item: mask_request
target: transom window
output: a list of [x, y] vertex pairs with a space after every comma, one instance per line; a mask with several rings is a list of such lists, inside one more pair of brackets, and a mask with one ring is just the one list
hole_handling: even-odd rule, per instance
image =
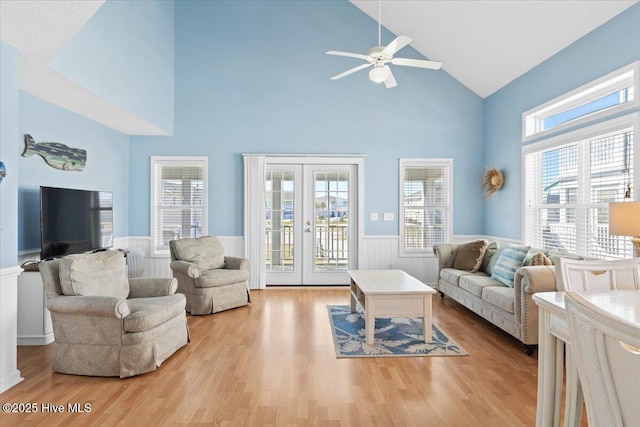
[[206, 235], [207, 179], [207, 157], [159, 157], [153, 156], [151, 160], [151, 224], [152, 256], [165, 256], [169, 254], [169, 240]]
[[400, 159], [399, 169], [400, 173], [400, 238], [401, 236], [400, 256], [432, 256], [433, 245], [450, 240], [452, 235], [452, 210], [451, 206], [452, 194], [452, 169], [453, 165], [451, 159]]
[[631, 64], [548, 102], [522, 114], [523, 142], [551, 133], [589, 122], [598, 118], [629, 110], [640, 105], [637, 92], [639, 86], [640, 60]]

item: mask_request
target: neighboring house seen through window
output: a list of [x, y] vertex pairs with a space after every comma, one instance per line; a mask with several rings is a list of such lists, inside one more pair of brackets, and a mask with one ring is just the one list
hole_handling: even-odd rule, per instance
[[152, 255], [159, 256], [165, 256], [169, 254], [169, 241], [182, 238], [195, 237], [206, 235], [207, 189], [207, 157], [151, 157], [151, 241]]
[[451, 207], [452, 193], [452, 159], [400, 159], [400, 204], [399, 208], [400, 216], [400, 256], [428, 256], [433, 254], [433, 245], [443, 242], [450, 241], [452, 234], [452, 211]]

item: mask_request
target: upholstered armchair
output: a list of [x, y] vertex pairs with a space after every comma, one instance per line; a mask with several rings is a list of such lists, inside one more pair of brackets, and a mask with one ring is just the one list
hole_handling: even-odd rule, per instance
[[186, 310], [193, 315], [210, 314], [246, 305], [250, 300], [250, 294], [248, 285], [249, 275], [249, 262], [246, 258], [225, 256], [223, 246], [216, 236], [204, 236], [202, 237], [173, 240], [169, 242], [173, 275], [178, 281], [178, 292], [185, 294], [187, 301]]
[[91, 254], [79, 254], [40, 263], [39, 267], [46, 293], [46, 306], [50, 310], [55, 338], [51, 355], [51, 365], [54, 372], [80, 375], [129, 377], [155, 370], [164, 361], [189, 341], [189, 334], [185, 310], [186, 300], [184, 295], [175, 293], [177, 286], [176, 280], [171, 278], [154, 279], [146, 278], [127, 279], [125, 259], [123, 253], [118, 251], [107, 251]]

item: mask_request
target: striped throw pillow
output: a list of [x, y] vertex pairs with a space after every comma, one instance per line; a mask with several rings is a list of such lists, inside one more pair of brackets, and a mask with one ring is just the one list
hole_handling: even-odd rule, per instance
[[510, 245], [503, 250], [498, 259], [492, 273], [491, 278], [500, 282], [509, 287], [514, 287], [514, 278], [516, 270], [521, 267], [526, 256], [531, 246], [514, 245]]

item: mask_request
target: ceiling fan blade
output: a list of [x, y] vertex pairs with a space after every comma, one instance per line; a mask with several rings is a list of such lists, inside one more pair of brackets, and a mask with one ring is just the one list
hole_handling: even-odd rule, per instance
[[333, 80], [336, 80], [363, 69], [368, 67], [372, 65], [371, 63], [366, 63], [368, 64], [363, 64], [361, 65], [348, 70], [340, 74], [334, 76], [329, 79]]
[[370, 56], [366, 55], [353, 53], [337, 51], [327, 51], [326, 54], [333, 55], [341, 56], [350, 57], [361, 59], [370, 62], [373, 60]]
[[390, 43], [383, 49], [382, 54], [391, 57], [398, 51], [410, 43], [411, 43], [412, 39], [408, 37], [404, 36], [399, 36]]
[[388, 89], [397, 86], [397, 83], [391, 71], [391, 69], [388, 69], [389, 73], [387, 78], [388, 79], [384, 80], [385, 87]]
[[393, 65], [407, 66], [438, 70], [442, 67], [442, 63], [438, 61], [420, 60], [416, 59], [398, 58], [393, 58], [391, 61]]

